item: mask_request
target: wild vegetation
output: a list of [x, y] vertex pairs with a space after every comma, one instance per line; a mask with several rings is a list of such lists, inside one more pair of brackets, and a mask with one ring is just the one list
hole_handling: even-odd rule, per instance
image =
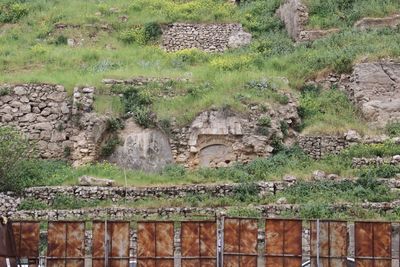
[[[130, 115], [143, 127], [159, 127], [168, 132], [173, 117], [181, 127], [188, 123], [200, 112], [213, 107], [228, 107], [240, 112], [246, 112], [250, 103], [267, 105], [288, 104], [287, 92], [298, 99], [302, 123], [296, 130], [306, 134], [332, 134], [354, 129], [363, 134], [376, 132], [368, 127], [346, 95], [335, 87], [328, 90], [306, 84], [308, 80], [329, 72], [350, 73], [354, 63], [366, 58], [375, 59], [400, 56], [400, 28], [359, 31], [353, 28], [354, 22], [363, 17], [380, 17], [400, 12], [400, 1], [394, 0], [304, 0], [310, 11], [309, 29], [341, 28], [340, 32], [314, 42], [295, 44], [288, 36], [282, 22], [274, 15], [282, 0], [247, 0], [236, 6], [225, 0], [201, 0], [185, 1], [163, 0], [30, 0], [0, 0], [0, 83], [43, 82], [62, 84], [71, 94], [74, 87], [84, 85], [96, 86], [97, 90], [94, 107], [97, 112], [111, 114], [115, 117]], [[122, 169], [108, 163], [99, 163], [73, 168], [66, 162], [37, 159], [33, 144], [12, 128], [0, 126], [0, 191], [20, 191], [29, 186], [54, 185], [76, 185], [79, 177], [85, 175], [114, 179], [121, 186], [135, 186], [233, 182], [244, 185], [233, 195], [218, 198], [207, 195], [193, 195], [175, 199], [144, 199], [136, 202], [84, 201], [63, 196], [57, 196], [51, 207], [60, 209], [119, 205], [139, 207], [187, 206], [237, 206], [228, 210], [230, 215], [260, 215], [250, 206], [275, 203], [279, 198], [286, 198], [289, 204], [302, 204], [300, 216], [304, 218], [377, 218], [400, 219], [400, 209], [392, 214], [365, 211], [358, 206], [365, 201], [380, 202], [398, 199], [399, 195], [378, 182], [376, 178], [388, 178], [400, 173], [400, 167], [388, 165], [373, 166], [357, 169], [351, 167], [353, 157], [393, 156], [400, 153], [400, 145], [388, 142], [380, 145], [355, 145], [338, 154], [315, 161], [295, 146], [287, 149], [282, 143], [275, 143], [275, 154], [269, 158], [261, 158], [247, 164], [237, 164], [229, 168], [188, 170], [179, 165], [170, 165], [159, 173], [147, 173]], [[254, 37], [249, 47], [210, 54], [191, 48], [169, 54], [159, 47], [162, 27], [171, 22], [241, 23]], [[280, 179], [287, 174], [299, 177], [299, 184], [273, 196], [260, 197], [254, 190], [254, 182]], [[140, 87], [103, 85], [102, 78], [126, 79], [135, 76], [186, 78], [191, 82], [173, 82], [162, 85], [150, 84]], [[320, 170], [345, 177], [362, 177], [358, 182], [321, 182], [309, 181], [313, 170]], [[32, 198], [25, 199], [19, 209], [45, 209], [50, 207]], [[329, 208], [330, 203], [352, 202], [355, 206], [350, 211], [335, 213]], [[268, 135], [272, 118], [265, 116], [259, 118], [257, 126], [260, 134]], [[120, 140], [113, 136], [101, 149], [102, 156], [108, 156]], [[392, 122], [382, 132], [392, 136], [400, 135], [400, 122]], [[111, 133], [123, 127], [117, 118], [108, 121], [108, 129]], [[171, 92], [178, 96], [172, 98], [158, 97], [165, 92]], [[284, 134], [288, 132], [288, 125], [282, 122], [281, 127]], [[8, 91], [0, 88], [0, 95], [8, 95]]]

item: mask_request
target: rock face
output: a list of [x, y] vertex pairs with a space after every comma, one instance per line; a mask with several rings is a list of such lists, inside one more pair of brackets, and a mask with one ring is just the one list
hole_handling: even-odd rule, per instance
[[374, 62], [357, 64], [355, 67], [349, 83], [344, 85], [348, 93], [350, 98], [360, 109], [364, 117], [374, 126], [383, 127], [389, 122], [400, 121], [400, 63], [392, 61], [383, 61], [379, 62]]
[[[254, 105], [249, 108], [249, 114], [245, 115], [236, 113], [228, 109], [217, 109], [204, 112], [198, 115], [195, 119], [189, 126], [173, 130], [170, 141], [175, 162], [183, 165], [188, 168], [201, 167], [224, 167], [229, 166], [237, 162], [247, 162], [259, 157], [268, 157], [274, 150], [272, 143], [277, 140], [284, 142], [294, 139], [297, 133], [291, 129], [301, 121], [297, 112], [297, 105], [291, 97], [289, 103], [286, 105], [280, 105], [269, 110], [264, 110], [260, 105]], [[260, 118], [266, 118], [270, 119], [269, 124], [264, 131], [260, 131]], [[287, 125], [288, 129], [285, 135], [283, 133], [282, 125]]]
[[309, 17], [308, 8], [303, 4], [301, 0], [285, 0], [284, 2], [277, 11], [277, 14], [281, 19], [284, 23], [290, 37], [294, 40], [298, 42], [311, 41], [318, 39], [330, 34], [335, 33], [339, 31], [339, 29], [319, 30], [307, 30], [306, 27], [309, 21]]
[[137, 169], [145, 171], [159, 171], [168, 164], [172, 163], [173, 160], [168, 138], [159, 130], [155, 129], [143, 129], [137, 126], [131, 119], [126, 122], [125, 128], [119, 135], [123, 145], [119, 146], [109, 158], [110, 161], [124, 167], [132, 169]]
[[70, 158], [76, 165], [89, 162], [95, 159], [99, 142], [106, 127], [106, 117], [91, 113], [94, 94], [94, 88], [75, 88], [72, 100], [67, 94], [63, 86], [47, 84], [22, 84], [20, 85], [3, 85], [2, 87], [6, 94], [0, 96], [0, 126], [14, 126], [23, 133], [36, 144], [42, 158]]
[[363, 30], [374, 28], [382, 28], [387, 27], [394, 28], [400, 25], [400, 13], [395, 15], [383, 18], [364, 18], [360, 20], [355, 23], [354, 27], [358, 29]]
[[236, 48], [248, 45], [251, 41], [251, 34], [244, 31], [241, 24], [196, 24], [174, 23], [163, 28], [162, 43], [163, 48], [167, 51], [178, 51], [184, 49], [196, 48], [208, 52], [222, 52], [229, 48]]

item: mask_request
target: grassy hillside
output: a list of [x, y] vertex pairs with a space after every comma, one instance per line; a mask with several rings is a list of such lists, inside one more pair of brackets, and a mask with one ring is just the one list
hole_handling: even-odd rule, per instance
[[[105, 95], [109, 91], [101, 83], [101, 79], [110, 77], [125, 78], [141, 75], [147, 76], [184, 77], [190, 78], [201, 87], [205, 84], [211, 85], [210, 90], [202, 90], [201, 95], [178, 97], [172, 101], [156, 100], [152, 107], [161, 118], [178, 117], [178, 121], [183, 124], [188, 122], [199, 112], [210, 107], [228, 105], [239, 110], [243, 109], [240, 99], [244, 96], [251, 100], [257, 97], [247, 90], [245, 84], [250, 81], [265, 79], [277, 80], [281, 77], [288, 77], [291, 88], [299, 88], [305, 81], [318, 73], [333, 70], [340, 72], [349, 72], [352, 62], [362, 58], [396, 57], [400, 55], [400, 30], [383, 30], [364, 32], [357, 32], [348, 27], [357, 18], [367, 15], [383, 15], [395, 12], [398, 7], [397, 1], [358, 1], [323, 1], [309, 0], [312, 27], [343, 27], [343, 32], [312, 43], [296, 45], [289, 39], [280, 21], [274, 14], [281, 1], [277, 0], [269, 1], [260, 0], [246, 1], [240, 8], [221, 0], [191, 1], [162, 1], [158, 0], [138, 1], [121, 0], [115, 1], [53, 1], [47, 0], [17, 1], [1, 0], [2, 14], [0, 18], [0, 82], [47, 82], [63, 84], [69, 90], [78, 85], [96, 85]], [[147, 38], [145, 27], [177, 21], [198, 22], [241, 22], [255, 37], [250, 47], [221, 54], [208, 54], [195, 50], [167, 53], [160, 48], [158, 38]], [[108, 101], [106, 97], [100, 97], [96, 107], [101, 112], [121, 110], [118, 101]], [[66, 44], [71, 37], [82, 43], [76, 47], [71, 47]], [[276, 87], [288, 90], [287, 86], [275, 82]], [[58, 24], [70, 25], [64, 29], [56, 28]], [[341, 19], [340, 12], [350, 16]]]

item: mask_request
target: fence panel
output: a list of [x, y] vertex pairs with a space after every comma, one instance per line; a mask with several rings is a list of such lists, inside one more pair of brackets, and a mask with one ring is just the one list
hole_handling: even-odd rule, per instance
[[217, 226], [215, 221], [202, 221], [200, 222], [182, 222], [181, 227], [181, 244], [182, 248], [181, 252], [182, 256], [181, 267], [217, 267]]
[[16, 251], [16, 255], [19, 259], [21, 261], [25, 263], [28, 262], [29, 266], [38, 266], [39, 252], [40, 227], [38, 222], [12, 222], [12, 228], [15, 241]]
[[391, 267], [392, 250], [391, 227], [391, 223], [379, 222], [355, 222], [355, 245], [356, 267], [367, 267], [371, 266], [378, 267]]
[[[347, 267], [347, 251], [348, 247], [347, 230], [347, 222], [331, 221], [312, 221], [310, 225], [311, 235], [311, 267]], [[318, 263], [318, 257], [319, 259], [319, 266]]]
[[138, 267], [174, 267], [174, 222], [139, 222], [138, 225]]
[[97, 221], [93, 223], [93, 258], [92, 262], [94, 267], [104, 267], [107, 261], [107, 266], [116, 267], [129, 267], [130, 232], [130, 222], [124, 222], [112, 221], [102, 222]]
[[257, 253], [258, 237], [258, 221], [253, 219], [244, 219], [226, 218], [224, 221], [224, 254], [223, 265], [227, 267], [256, 267], [257, 265], [258, 251]]
[[48, 236], [47, 259], [47, 266], [50, 267], [55, 266], [82, 267], [84, 266], [85, 248], [85, 222], [48, 222]]
[[267, 219], [265, 227], [265, 239], [266, 244], [265, 253], [266, 258], [265, 261], [267, 267], [296, 267], [301, 266], [302, 256], [302, 221], [296, 220], [287, 220]]

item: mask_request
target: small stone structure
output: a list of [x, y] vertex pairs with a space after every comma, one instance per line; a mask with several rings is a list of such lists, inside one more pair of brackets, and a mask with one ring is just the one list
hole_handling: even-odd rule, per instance
[[36, 143], [42, 158], [69, 158], [77, 164], [89, 162], [93, 160], [96, 156], [96, 149], [101, 140], [106, 127], [106, 118], [93, 113], [91, 113], [94, 93], [94, 88], [75, 88], [73, 98], [69, 97], [63, 87], [59, 85], [43, 84], [21, 84], [19, 85], [5, 85], [1, 86], [3, 93], [0, 97], [0, 126], [10, 125], [15, 127], [27, 136], [31, 140]]
[[[289, 140], [294, 140], [297, 134], [293, 129], [300, 121], [297, 111], [297, 105], [291, 97], [287, 105], [280, 105], [272, 109], [267, 110], [263, 110], [261, 106], [255, 105], [249, 107], [250, 113], [244, 116], [227, 109], [219, 109], [202, 112], [190, 125], [186, 127], [173, 129], [170, 139], [171, 146], [175, 162], [183, 165], [188, 168], [201, 167], [226, 167], [238, 162], [248, 162], [258, 157], [265, 157], [270, 156], [274, 149], [270, 144], [275, 140], [279, 140], [285, 142], [292, 142]], [[261, 117], [271, 118], [271, 122], [267, 133], [260, 133], [258, 124]], [[285, 122], [288, 126], [288, 133], [284, 136], [281, 122]]]
[[284, 23], [290, 37], [297, 42], [312, 41], [333, 33], [339, 32], [339, 29], [319, 30], [307, 30], [306, 27], [308, 23], [309, 19], [308, 7], [304, 5], [301, 0], [285, 0], [284, 2], [277, 11], [277, 14], [281, 19]]
[[377, 28], [395, 28], [400, 25], [400, 14], [396, 14], [394, 15], [382, 18], [364, 18], [356, 22], [354, 26], [356, 28], [362, 30]]
[[138, 87], [147, 85], [153, 83], [161, 85], [164, 85], [169, 83], [178, 82], [189, 82], [189, 79], [183, 78], [178, 78], [172, 79], [174, 78], [160, 77], [148, 77], [138, 76], [140, 77], [135, 77], [128, 79], [113, 79], [109, 78], [107, 79], [103, 79], [102, 82], [106, 85], [130, 85]]
[[170, 52], [177, 51], [184, 49], [196, 48], [208, 52], [222, 52], [230, 48], [236, 48], [247, 45], [251, 42], [251, 34], [244, 31], [241, 24], [198, 24], [174, 23], [164, 27], [162, 38], [162, 45], [165, 50]]

